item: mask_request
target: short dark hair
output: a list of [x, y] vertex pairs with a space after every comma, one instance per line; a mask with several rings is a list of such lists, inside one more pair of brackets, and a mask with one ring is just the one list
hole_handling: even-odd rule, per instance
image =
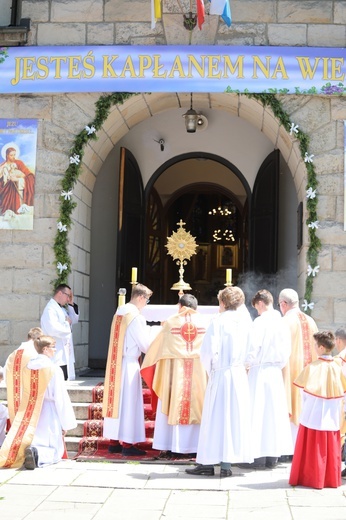
[[188, 307], [189, 308], [193, 308], [191, 309], [196, 310], [198, 305], [198, 302], [196, 297], [190, 294], [185, 294], [180, 298], [178, 303], [182, 306]]
[[273, 304], [273, 297], [271, 293], [267, 290], [263, 289], [264, 290], [259, 290], [252, 299], [251, 304], [254, 308], [256, 304], [261, 301], [266, 305], [269, 306], [267, 305]]
[[71, 287], [69, 285], [65, 284], [60, 284], [55, 288], [54, 292], [54, 296], [55, 295], [59, 292], [64, 290], [66, 288], [70, 290], [71, 290]]
[[327, 350], [332, 351], [335, 346], [335, 339], [334, 334], [330, 331], [323, 332], [322, 330], [322, 332], [318, 332], [313, 335], [313, 337], [319, 346], [324, 346]]

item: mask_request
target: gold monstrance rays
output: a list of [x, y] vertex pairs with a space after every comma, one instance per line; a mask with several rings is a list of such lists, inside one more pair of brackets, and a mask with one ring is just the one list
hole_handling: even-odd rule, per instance
[[171, 236], [167, 238], [168, 242], [166, 246], [168, 251], [168, 254], [172, 256], [179, 268], [179, 281], [172, 286], [171, 289], [179, 291], [179, 296], [182, 295], [184, 290], [191, 290], [190, 285], [183, 280], [184, 267], [193, 255], [196, 254], [196, 249], [197, 245], [193, 236], [183, 228], [186, 223], [181, 220], [177, 224], [179, 227], [177, 232], [173, 232]]

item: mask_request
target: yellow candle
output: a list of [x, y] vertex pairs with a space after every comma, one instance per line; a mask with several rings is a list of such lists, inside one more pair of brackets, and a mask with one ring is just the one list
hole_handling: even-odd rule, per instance
[[229, 284], [232, 282], [232, 269], [228, 268], [227, 270], [226, 268], [226, 283]]
[[119, 307], [123, 305], [125, 305], [126, 301], [125, 300], [125, 295], [123, 294], [119, 294], [118, 299], [118, 305]]
[[132, 267], [131, 277], [131, 281], [132, 283], [136, 283], [137, 281], [137, 269], [136, 267]]

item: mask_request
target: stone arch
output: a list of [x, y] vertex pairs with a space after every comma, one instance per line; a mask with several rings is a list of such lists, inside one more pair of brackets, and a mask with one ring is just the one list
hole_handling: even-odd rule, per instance
[[[76, 192], [87, 190], [91, 199], [94, 185], [98, 174], [105, 160], [116, 144], [136, 125], [157, 114], [174, 109], [189, 108], [190, 100], [190, 94], [184, 93], [159, 93], [147, 94], [143, 93], [130, 97], [121, 105], [116, 105], [111, 108], [109, 115], [102, 128], [97, 134], [97, 140], [89, 141], [85, 149], [82, 172], [78, 180]], [[290, 135], [273, 113], [270, 107], [265, 107], [257, 100], [243, 95], [231, 94], [208, 94], [196, 93], [193, 98], [194, 106], [198, 106], [199, 110], [222, 110], [247, 121], [265, 135], [272, 143], [275, 148], [279, 148], [284, 159], [292, 175], [299, 201], [304, 201], [306, 185], [306, 170], [299, 147], [299, 141]], [[77, 209], [74, 215], [75, 226], [88, 228], [88, 217]], [[299, 255], [300, 275], [305, 269], [305, 255]], [[72, 233], [70, 243], [72, 252], [77, 236], [81, 236], [79, 232]], [[304, 245], [307, 238], [304, 234]], [[89, 242], [90, 237], [85, 240]]]

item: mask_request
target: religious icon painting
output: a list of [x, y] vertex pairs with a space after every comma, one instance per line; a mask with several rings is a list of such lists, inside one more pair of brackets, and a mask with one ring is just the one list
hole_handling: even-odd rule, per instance
[[0, 162], [0, 229], [8, 229], [33, 230], [36, 159], [37, 133], [38, 121], [33, 119], [0, 119], [0, 151], [1, 155]]
[[217, 269], [226, 268], [238, 268], [238, 250], [237, 246], [225, 245], [217, 245]]

